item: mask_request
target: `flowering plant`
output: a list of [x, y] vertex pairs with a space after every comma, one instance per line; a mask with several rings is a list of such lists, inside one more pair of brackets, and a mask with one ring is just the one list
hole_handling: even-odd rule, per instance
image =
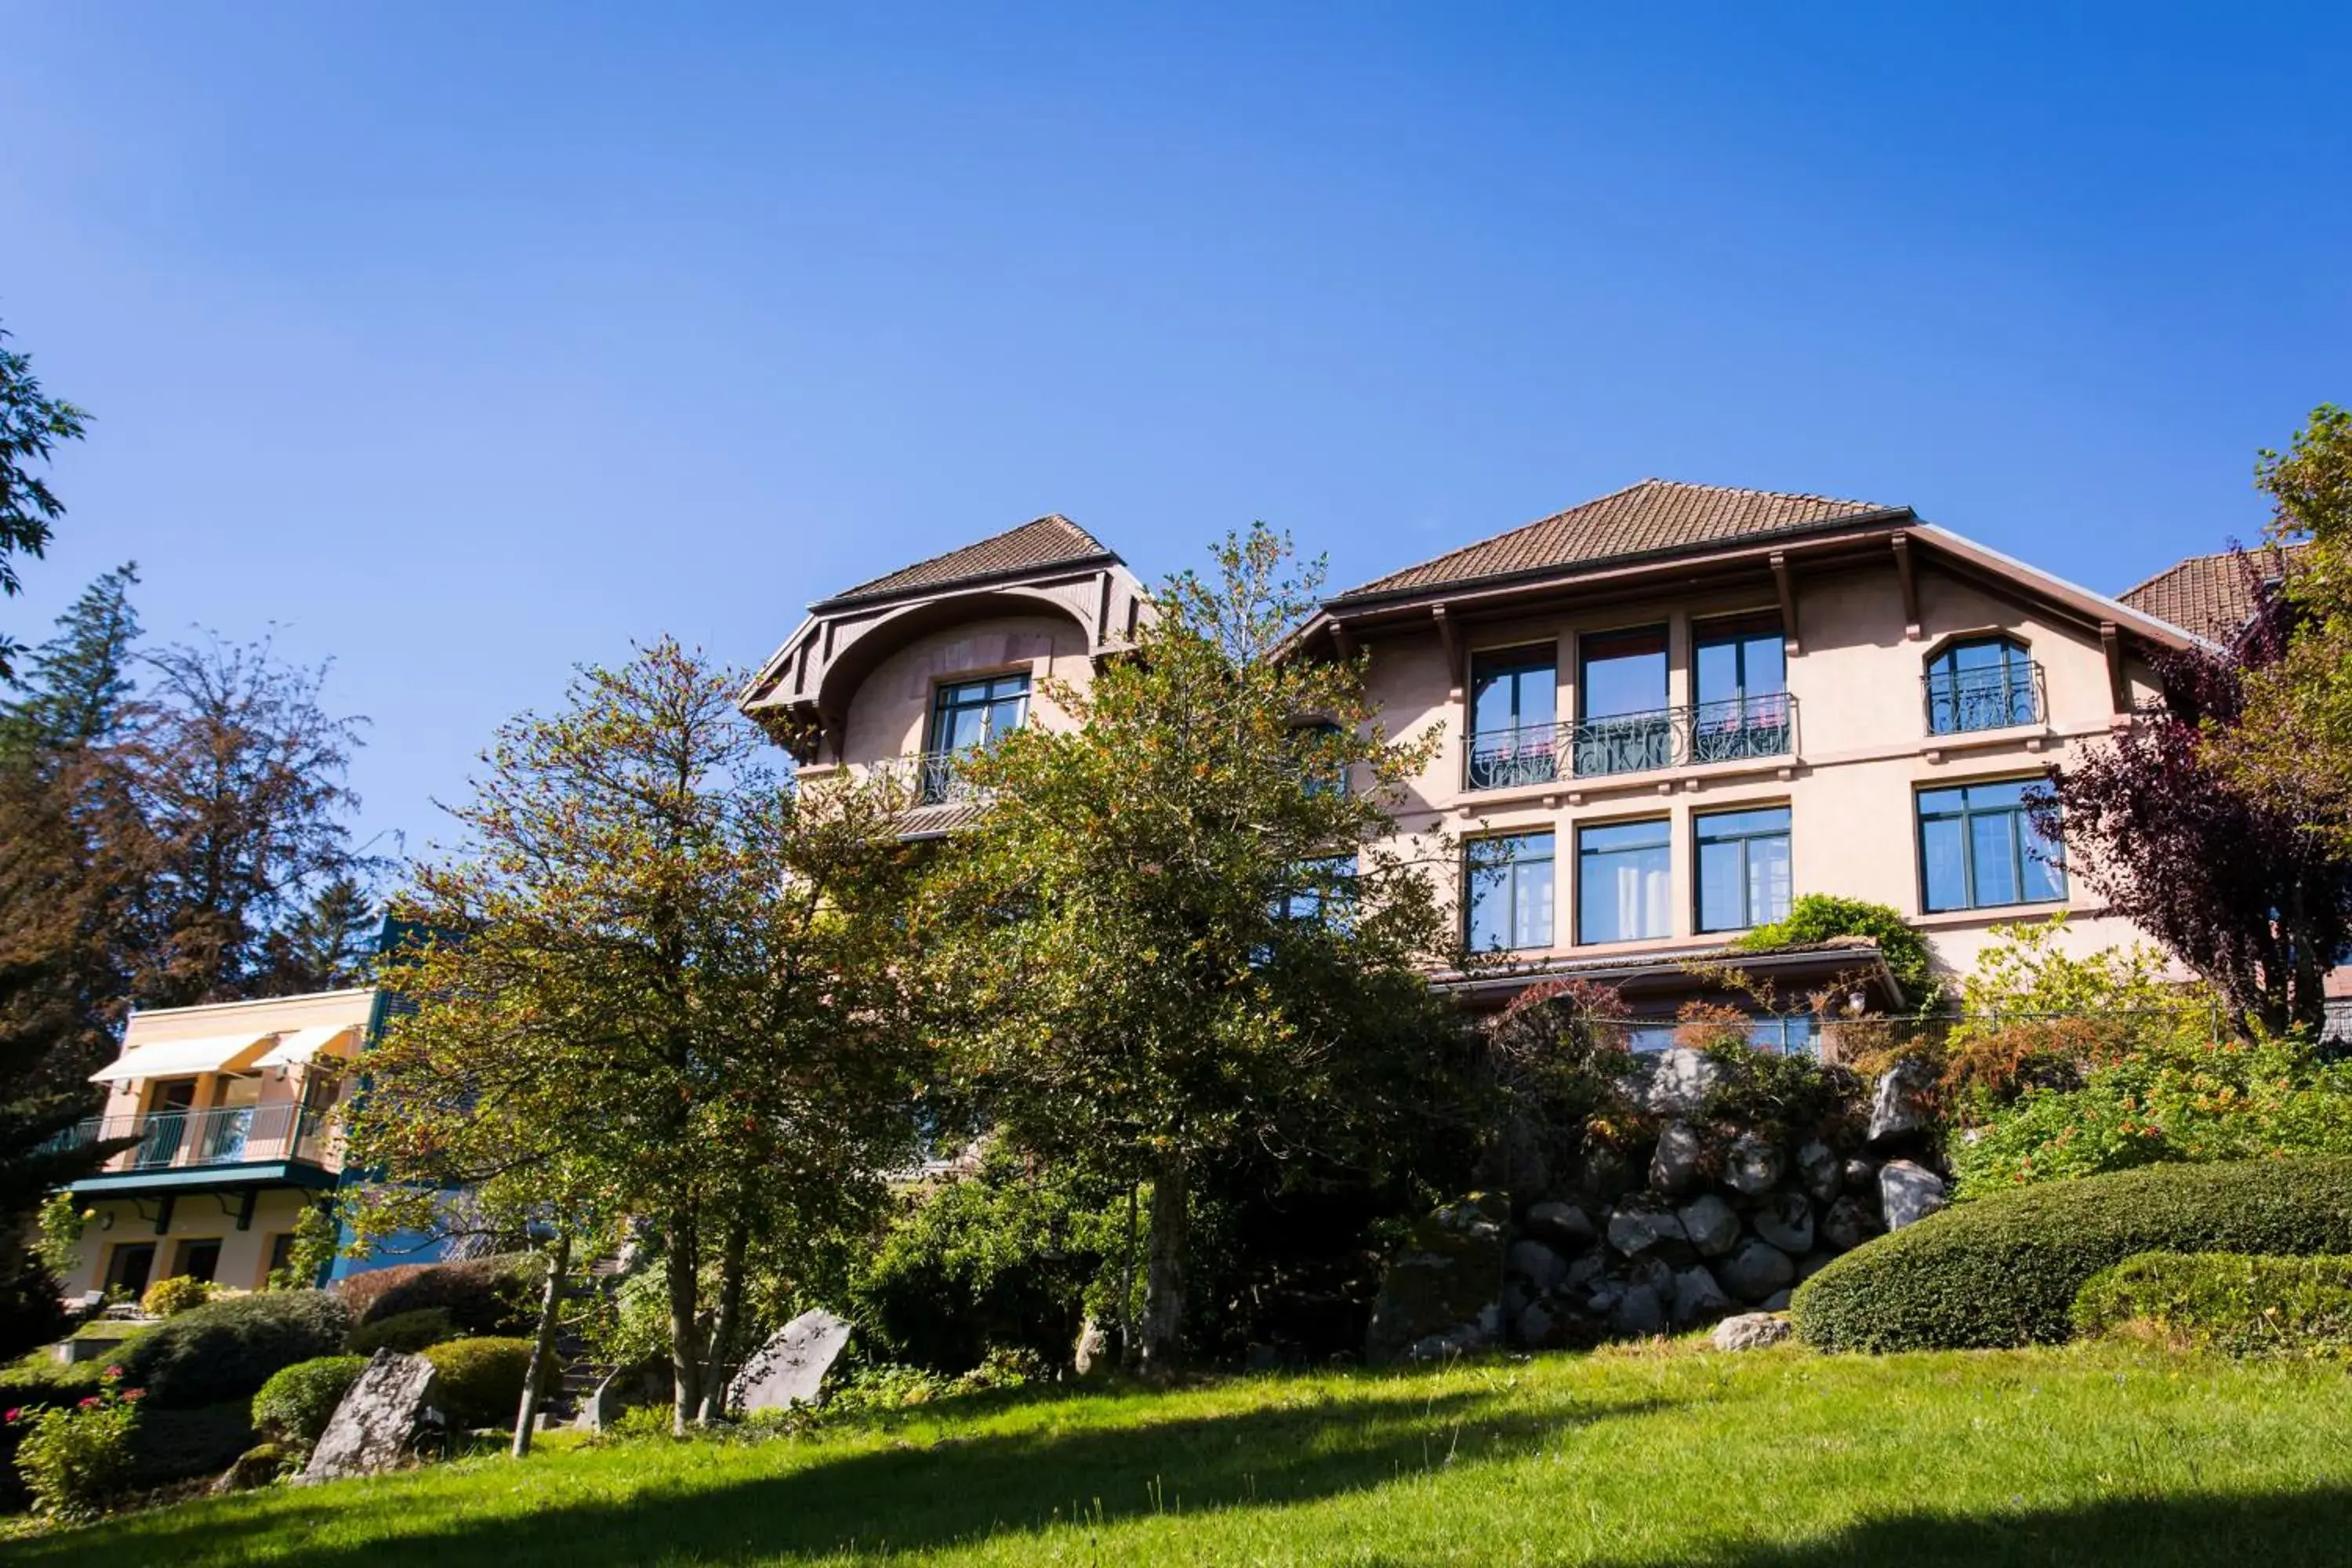
[[6, 1423], [26, 1428], [16, 1455], [16, 1465], [31, 1495], [35, 1512], [63, 1522], [87, 1520], [99, 1515], [107, 1500], [122, 1489], [130, 1476], [131, 1442], [144, 1390], [121, 1388], [122, 1367], [110, 1365], [102, 1374], [100, 1391], [69, 1408], [7, 1411]]

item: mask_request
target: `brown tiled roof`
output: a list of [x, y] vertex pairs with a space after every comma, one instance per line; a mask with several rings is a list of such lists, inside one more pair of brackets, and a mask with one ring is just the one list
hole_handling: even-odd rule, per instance
[[2216, 641], [2226, 641], [2242, 629], [2253, 611], [2260, 584], [2267, 577], [2275, 576], [2296, 551], [2267, 545], [2248, 552], [2242, 563], [2234, 551], [2190, 557], [2119, 595], [2121, 602], [2196, 635]]
[[1855, 500], [1684, 483], [1653, 479], [1349, 590], [1339, 598], [1419, 590], [1764, 536], [1893, 513], [1899, 510]]
[[959, 583], [1111, 556], [1112, 552], [1081, 528], [1059, 514], [1049, 514], [1006, 531], [893, 572], [831, 596], [825, 605], [929, 590]]

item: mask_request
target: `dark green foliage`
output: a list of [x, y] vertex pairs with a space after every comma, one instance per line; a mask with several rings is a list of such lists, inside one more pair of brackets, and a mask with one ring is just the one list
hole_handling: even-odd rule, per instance
[[1784, 1142], [1817, 1138], [1842, 1151], [1858, 1144], [1867, 1116], [1869, 1085], [1850, 1068], [1823, 1064], [1812, 1057], [1757, 1050], [1744, 1044], [1719, 1044], [1709, 1047], [1708, 1056], [1727, 1069], [1724, 1079], [1709, 1094], [1703, 1113], [1709, 1119], [1744, 1129], [1754, 1129]]
[[72, 1404], [98, 1390], [106, 1361], [91, 1360], [69, 1363], [44, 1360], [20, 1363], [0, 1372], [0, 1408], [42, 1408]]
[[2335, 1157], [2139, 1169], [2001, 1193], [1945, 1211], [1865, 1245], [1830, 1264], [1795, 1292], [1791, 1318], [1800, 1338], [1821, 1349], [1873, 1352], [2001, 1347], [2062, 1342], [2072, 1334], [2074, 1296], [2094, 1275], [2138, 1253], [2228, 1251], [2293, 1255], [2352, 1252], [2352, 1159]]
[[521, 1332], [534, 1323], [538, 1296], [545, 1277], [546, 1259], [537, 1253], [515, 1253], [441, 1264], [399, 1266], [353, 1276], [338, 1283], [336, 1292], [349, 1307], [355, 1324], [363, 1327], [394, 1316], [431, 1309], [444, 1310], [459, 1333], [479, 1336]]
[[158, 1408], [144, 1404], [131, 1440], [132, 1489], [159, 1487], [220, 1474], [255, 1442], [247, 1400], [234, 1399], [191, 1409]]
[[340, 1351], [351, 1322], [343, 1303], [323, 1291], [271, 1292], [214, 1301], [170, 1320], [138, 1342], [124, 1360], [127, 1386], [145, 1388], [150, 1404], [159, 1407], [184, 1408], [251, 1397], [281, 1368]]
[[2189, 1254], [2154, 1252], [2137, 1255], [2092, 1277], [2076, 1297], [2073, 1314], [2077, 1331], [2089, 1335], [2123, 1331], [2181, 1346], [2237, 1355], [2293, 1356], [2352, 1352], [2352, 1256], [2282, 1257], [2226, 1253]]
[[[506, 1426], [514, 1422], [534, 1342], [525, 1338], [483, 1337], [456, 1340], [435, 1345], [422, 1352], [438, 1372], [436, 1397], [455, 1427]], [[561, 1367], [551, 1366], [543, 1388], [561, 1376]]]
[[[47, 395], [33, 373], [29, 356], [5, 349], [6, 331], [0, 329], [0, 596], [15, 596], [21, 589], [13, 557], [19, 553], [37, 558], [43, 556], [63, 507], [34, 466], [48, 459], [57, 442], [81, 438], [89, 415], [70, 403]], [[9, 659], [15, 646], [0, 634], [0, 681], [13, 678]]]
[[307, 1448], [317, 1442], [335, 1410], [369, 1362], [365, 1353], [324, 1356], [289, 1365], [274, 1373], [255, 1395], [250, 1405], [251, 1426], [274, 1439]]
[[445, 1341], [465, 1336], [446, 1308], [425, 1308], [378, 1318], [352, 1331], [346, 1347], [352, 1354], [364, 1357], [384, 1348], [411, 1354]]
[[1822, 942], [1844, 935], [1874, 939], [1892, 973], [1916, 1005], [1924, 1002], [1930, 984], [1929, 959], [1925, 938], [1893, 908], [1865, 900], [1815, 893], [1797, 896], [1783, 920], [1752, 930], [1732, 944], [1751, 952]]

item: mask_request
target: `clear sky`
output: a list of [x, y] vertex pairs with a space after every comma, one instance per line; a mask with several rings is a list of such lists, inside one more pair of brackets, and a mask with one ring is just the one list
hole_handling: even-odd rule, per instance
[[27, 641], [95, 572], [135, 557], [151, 629], [206, 627], [336, 661], [330, 695], [374, 723], [358, 773], [370, 826], [423, 846], [499, 718], [557, 699], [567, 668], [667, 629], [744, 664], [768, 654], [812, 597], [1051, 510], [1072, 515], [1154, 578], [1252, 517], [1289, 528], [1343, 586], [1650, 475], [1906, 503], [1937, 521], [2107, 592], [2262, 525], [2250, 466], [2320, 400], [2352, 401], [2352, 6], [1169, 5], [72, 5], [0, 0], [0, 315], [49, 385], [98, 416], [54, 478], [72, 513], [4, 623]]

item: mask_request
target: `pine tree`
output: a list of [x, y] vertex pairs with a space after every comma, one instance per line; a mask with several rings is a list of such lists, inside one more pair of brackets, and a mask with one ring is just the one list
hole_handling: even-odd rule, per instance
[[24, 697], [0, 707], [0, 758], [21, 762], [68, 755], [115, 740], [121, 727], [126, 705], [133, 696], [132, 651], [142, 629], [128, 592], [139, 580], [136, 563], [128, 563], [97, 578], [58, 620], [57, 633], [30, 655]]

